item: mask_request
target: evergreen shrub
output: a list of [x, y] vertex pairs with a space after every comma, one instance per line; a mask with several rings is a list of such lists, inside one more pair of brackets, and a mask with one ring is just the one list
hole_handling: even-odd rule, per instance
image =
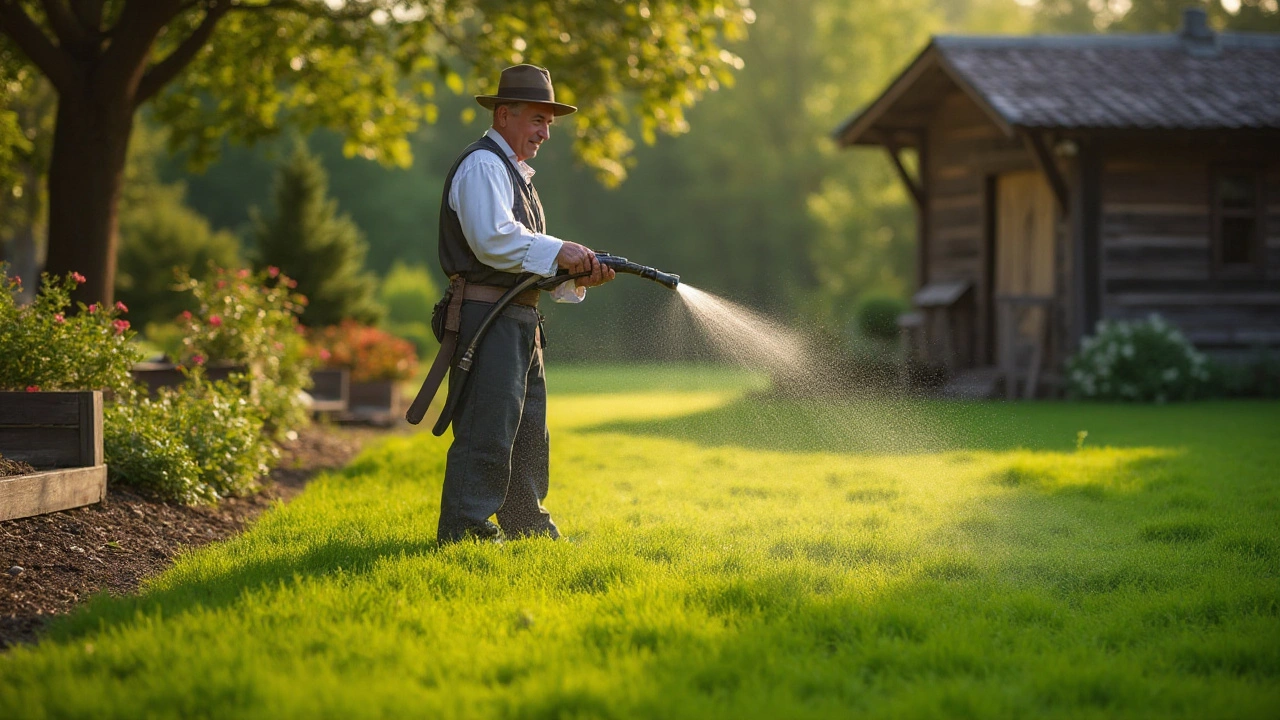
[[1155, 314], [1143, 321], [1100, 321], [1094, 335], [1084, 340], [1078, 353], [1067, 361], [1068, 393], [1073, 396], [1087, 399], [1156, 402], [1191, 399], [1206, 394], [1210, 377], [1207, 359], [1179, 331]]

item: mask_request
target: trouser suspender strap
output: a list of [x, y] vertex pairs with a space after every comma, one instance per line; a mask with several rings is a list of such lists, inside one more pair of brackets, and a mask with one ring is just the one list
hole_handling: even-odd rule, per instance
[[456, 349], [461, 322], [461, 310], [467, 282], [460, 276], [456, 275], [450, 278], [449, 301], [445, 310], [444, 328], [439, 351], [417, 395], [406, 413], [406, 420], [412, 424], [419, 424], [425, 415], [452, 361], [452, 357]]

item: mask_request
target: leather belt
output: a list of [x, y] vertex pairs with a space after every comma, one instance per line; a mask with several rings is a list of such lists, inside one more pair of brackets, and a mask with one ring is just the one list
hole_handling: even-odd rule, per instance
[[[463, 299], [491, 303], [497, 302], [510, 288], [495, 286], [479, 285], [467, 283], [463, 291]], [[525, 291], [516, 296], [512, 301], [516, 304], [536, 308], [540, 297], [540, 291], [535, 287]]]

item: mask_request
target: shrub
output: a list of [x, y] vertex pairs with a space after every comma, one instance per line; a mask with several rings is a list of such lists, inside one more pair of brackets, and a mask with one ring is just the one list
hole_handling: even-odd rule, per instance
[[1094, 336], [1085, 339], [1079, 352], [1068, 361], [1068, 392], [1073, 396], [1090, 399], [1159, 402], [1190, 399], [1204, 392], [1209, 376], [1206, 358], [1192, 346], [1178, 330], [1153, 313], [1147, 320], [1130, 322], [1099, 322]]
[[379, 380], [405, 380], [413, 377], [417, 372], [418, 360], [412, 344], [381, 329], [362, 325], [353, 321], [345, 321], [339, 325], [327, 327], [312, 331], [310, 335], [312, 345], [310, 353], [322, 364], [329, 367], [350, 369], [352, 381], [363, 382]]
[[896, 297], [884, 295], [870, 295], [860, 300], [855, 311], [856, 325], [863, 336], [883, 340], [892, 340], [898, 337], [899, 330], [897, 323], [898, 316], [908, 309], [906, 303]]
[[279, 456], [273, 445], [264, 438], [263, 418], [233, 381], [207, 382], [198, 369], [186, 383], [177, 388], [162, 388], [155, 399], [135, 395], [104, 409], [104, 451], [112, 481], [136, 486], [166, 500], [190, 504], [215, 501], [220, 497], [240, 495], [252, 489]]
[[368, 246], [359, 228], [345, 215], [339, 215], [336, 202], [328, 197], [328, 178], [320, 161], [301, 144], [280, 169], [275, 179], [273, 216], [267, 219], [254, 208], [251, 212], [252, 235], [257, 247], [257, 264], [278, 266], [298, 280], [301, 290], [312, 300], [301, 321], [309, 327], [327, 326], [349, 318], [372, 324], [381, 318], [383, 310], [375, 298], [377, 278], [363, 268]]
[[181, 273], [180, 284], [195, 295], [197, 311], [182, 314], [180, 321], [185, 330], [181, 362], [189, 368], [213, 361], [246, 366], [245, 373], [232, 377], [250, 401], [261, 413], [266, 430], [277, 440], [284, 440], [293, 429], [305, 425], [308, 419], [301, 392], [309, 386], [310, 361], [306, 354], [306, 343], [296, 319], [306, 303], [306, 298], [294, 292], [295, 282], [272, 267], [256, 274], [244, 269], [233, 271], [214, 267], [210, 280], [200, 281]]
[[33, 303], [19, 307], [14, 299], [21, 282], [8, 276], [0, 265], [0, 390], [109, 390], [123, 393], [133, 384], [129, 370], [142, 354], [131, 342], [133, 335], [129, 322], [121, 317], [128, 310], [122, 302], [110, 307], [77, 303], [79, 312], [71, 313], [70, 292], [85, 280], [77, 272], [60, 279], [43, 274], [41, 286]]
[[140, 330], [150, 323], [170, 321], [182, 311], [192, 309], [190, 296], [175, 288], [175, 268], [203, 278], [208, 268], [215, 266], [235, 266], [239, 264], [239, 243], [234, 235], [225, 231], [213, 231], [205, 218], [183, 203], [184, 188], [180, 185], [170, 186], [149, 185], [131, 202], [122, 205], [120, 216], [120, 245], [115, 289], [116, 297], [134, 309], [133, 321]]
[[434, 305], [441, 297], [429, 272], [423, 266], [409, 266], [397, 261], [385, 277], [379, 291], [379, 299], [388, 312], [383, 326], [393, 334], [413, 342], [420, 358], [432, 355], [439, 346], [430, 330], [429, 323]]

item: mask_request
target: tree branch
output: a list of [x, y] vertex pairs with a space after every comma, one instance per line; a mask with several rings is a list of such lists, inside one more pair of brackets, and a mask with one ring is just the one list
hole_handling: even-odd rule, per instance
[[[102, 57], [99, 73], [95, 77], [95, 83], [102, 83], [108, 87], [118, 87], [131, 94], [135, 92], [147, 64], [147, 59], [159, 34], [177, 15], [181, 6], [180, 0], [126, 0], [119, 17], [111, 31], [111, 41]], [[209, 6], [216, 4], [218, 0], [211, 0]]]
[[40, 28], [14, 0], [0, 0], [0, 32], [6, 35], [49, 80], [60, 93], [69, 92], [73, 89], [77, 79], [75, 68], [70, 58], [56, 47]]
[[58, 41], [60, 46], [79, 56], [92, 48], [91, 37], [79, 23], [63, 0], [41, 0], [41, 5]]
[[269, 11], [273, 10], [297, 13], [313, 18], [337, 21], [367, 20], [373, 13], [382, 8], [378, 5], [372, 3], [360, 8], [355, 8], [347, 6], [340, 10], [330, 9], [324, 1], [314, 2], [306, 2], [302, 0], [269, 0], [259, 4], [246, 4], [242, 2], [233, 2], [231, 9], [237, 11]]
[[81, 26], [88, 32], [101, 33], [104, 8], [104, 0], [72, 0], [72, 9]]
[[180, 45], [161, 61], [151, 67], [141, 79], [135, 98], [135, 106], [140, 105], [157, 93], [194, 59], [195, 55], [208, 41], [217, 23], [233, 7], [228, 3], [215, 1], [206, 8], [206, 14], [200, 24]]

